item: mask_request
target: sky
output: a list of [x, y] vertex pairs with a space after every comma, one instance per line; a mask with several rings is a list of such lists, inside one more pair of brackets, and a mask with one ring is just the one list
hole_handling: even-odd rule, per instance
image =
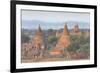
[[[70, 22], [71, 21], [76, 22], [89, 23], [85, 25], [86, 24], [81, 25], [83, 24], [78, 24], [81, 26], [79, 27], [84, 27], [84, 28], [88, 26], [89, 29], [90, 18], [90, 14], [89, 13], [85, 13], [73, 12], [64, 12], [58, 11], [60, 12], [48, 11], [40, 11], [26, 10], [22, 10], [22, 28], [29, 28], [30, 27], [30, 29], [33, 28], [35, 29], [35, 27], [36, 29], [39, 24], [43, 26], [42, 27], [45, 29], [48, 28], [48, 29], [52, 28], [56, 28], [56, 25], [53, 24], [47, 25], [49, 24], [46, 25], [45, 23], [44, 25], [40, 23], [38, 24], [39, 23], [36, 24], [32, 23], [34, 24], [30, 23], [32, 21], [34, 22], [35, 21], [39, 22], [37, 21], [39, 21], [47, 23], [60, 23], [64, 22], [62, 23], [66, 22]], [[57, 25], [58, 27], [62, 27], [62, 25], [60, 24]], [[70, 26], [71, 28], [70, 24], [68, 24], [68, 28]], [[28, 24], [28, 20], [29, 21], [31, 21], [29, 22], [30, 24]], [[31, 27], [29, 26], [31, 25]]]

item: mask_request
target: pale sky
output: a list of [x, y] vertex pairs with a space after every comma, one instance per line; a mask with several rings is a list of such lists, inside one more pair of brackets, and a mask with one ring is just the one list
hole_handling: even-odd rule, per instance
[[89, 24], [90, 20], [90, 14], [88, 13], [81, 13], [67, 12], [57, 12], [43, 11], [33, 11], [29, 10], [31, 11], [27, 10], [22, 10], [22, 20], [37, 20], [47, 22], [58, 22], [69, 21], [73, 21], [84, 22], [88, 22]]

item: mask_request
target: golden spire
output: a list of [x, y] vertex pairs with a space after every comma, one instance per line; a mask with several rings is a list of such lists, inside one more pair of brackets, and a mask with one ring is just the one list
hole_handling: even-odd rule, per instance
[[67, 23], [65, 23], [64, 27], [63, 34], [69, 35], [69, 32], [67, 27]]
[[42, 32], [40, 25], [39, 23], [39, 26], [38, 31], [41, 32]]

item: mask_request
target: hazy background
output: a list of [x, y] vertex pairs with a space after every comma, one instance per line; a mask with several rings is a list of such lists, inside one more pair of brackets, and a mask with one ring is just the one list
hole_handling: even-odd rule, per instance
[[71, 29], [75, 23], [78, 23], [79, 27], [80, 28], [85, 29], [89, 29], [90, 25], [90, 14], [89, 13], [85, 13], [73, 12], [67, 12], [63, 11], [65, 12], [58, 11], [60, 12], [48, 11], [39, 11], [28, 10], [24, 10], [20, 11], [22, 12], [22, 28], [27, 29], [37, 29], [40, 23], [41, 28], [44, 29], [52, 29], [50, 28], [55, 29], [63, 28], [64, 27], [64, 23], [67, 22], [68, 28]]

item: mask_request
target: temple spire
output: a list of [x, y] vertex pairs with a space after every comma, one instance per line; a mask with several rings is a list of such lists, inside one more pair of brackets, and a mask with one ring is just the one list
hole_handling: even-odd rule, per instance
[[71, 40], [70, 42], [70, 37], [67, 26], [67, 23], [65, 23], [63, 31], [60, 37], [60, 39], [59, 37], [57, 43], [54, 47], [50, 52], [51, 55], [58, 55], [63, 53], [61, 52], [65, 49], [67, 49], [67, 48], [71, 43], [70, 44]]
[[69, 35], [69, 32], [67, 27], [67, 23], [65, 23], [64, 27], [63, 34]]
[[38, 31], [41, 32], [42, 31], [39, 23], [39, 26]]
[[35, 35], [34, 36], [40, 35], [38, 36], [42, 35], [42, 30], [40, 26], [40, 25], [39, 23], [38, 29], [35, 33]]

